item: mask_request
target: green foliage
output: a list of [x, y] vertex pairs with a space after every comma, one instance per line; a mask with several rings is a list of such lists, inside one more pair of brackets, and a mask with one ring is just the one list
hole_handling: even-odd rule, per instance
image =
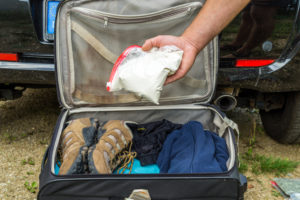
[[251, 147], [254, 146], [255, 142], [256, 144], [256, 138], [254, 134], [249, 140], [249, 144]]
[[49, 144], [48, 143], [48, 139], [46, 138], [41, 140], [40, 139], [40, 144], [43, 145]]
[[36, 193], [38, 186], [37, 182], [34, 181], [30, 184], [27, 180], [24, 184], [25, 188], [30, 192], [32, 193]]
[[261, 125], [257, 125], [256, 129], [257, 133], [263, 135], [265, 132], [264, 127]]
[[275, 158], [271, 156], [267, 156], [256, 154], [254, 154], [254, 149], [256, 145], [256, 133], [260, 133], [264, 131], [263, 130], [262, 126], [257, 126], [255, 120], [252, 120], [252, 125], [253, 125], [249, 140], [248, 147], [247, 151], [240, 156], [240, 166], [239, 170], [243, 173], [247, 171], [250, 165], [252, 173], [256, 174], [257, 175], [263, 173], [274, 173], [277, 175], [284, 175], [295, 170], [300, 163], [300, 162], [292, 161], [285, 159]]
[[242, 156], [243, 159], [248, 160], [252, 160], [253, 154], [253, 148], [251, 147], [249, 147], [247, 152], [245, 152]]
[[35, 162], [33, 158], [31, 157], [30, 156], [27, 160], [25, 159], [24, 158], [21, 162], [22, 165], [30, 164], [28, 165], [35, 165]]
[[280, 192], [274, 190], [270, 191], [272, 192], [272, 196], [279, 197], [281, 196]]
[[24, 158], [21, 162], [22, 165], [26, 165], [27, 163], [27, 162]]
[[240, 159], [240, 161], [239, 172], [244, 173], [248, 170], [248, 165], [245, 161], [244, 163], [244, 160]]
[[247, 152], [246, 152], [241, 156], [244, 161], [244, 163], [246, 162], [251, 165], [251, 169], [254, 174], [269, 173], [274, 173], [277, 175], [284, 175], [295, 170], [298, 166], [300, 162], [292, 161], [285, 159], [275, 158], [271, 156], [269, 157], [262, 155], [257, 154], [253, 154], [253, 148], [249, 147]]
[[23, 138], [27, 137], [28, 134], [26, 133], [22, 133], [21, 136]]
[[29, 171], [28, 170], [27, 175], [33, 175], [35, 173], [31, 171]]
[[16, 141], [17, 137], [12, 135], [13, 134], [8, 133], [4, 133], [3, 135], [4, 139], [5, 140], [9, 143], [13, 143], [11, 142]]
[[261, 174], [261, 172], [260, 167], [258, 162], [253, 162], [252, 164], [252, 168], [251, 169], [252, 173], [256, 174], [257, 175]]
[[276, 175], [286, 174], [295, 170], [300, 163], [295, 161], [291, 161], [287, 159], [283, 159], [271, 157], [267, 157], [263, 155], [256, 155], [255, 158], [256, 161], [260, 163], [260, 168], [261, 172], [265, 172], [269, 173], [272, 172], [276, 173]]
[[28, 164], [31, 165], [35, 165], [35, 162], [32, 157], [29, 157], [28, 160]]

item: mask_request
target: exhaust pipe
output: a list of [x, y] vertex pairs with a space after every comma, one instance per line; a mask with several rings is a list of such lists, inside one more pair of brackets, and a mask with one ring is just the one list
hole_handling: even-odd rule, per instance
[[234, 96], [225, 94], [226, 95], [221, 95], [215, 99], [214, 104], [218, 106], [222, 111], [228, 111], [232, 110], [236, 107], [237, 103], [237, 101], [235, 97]]

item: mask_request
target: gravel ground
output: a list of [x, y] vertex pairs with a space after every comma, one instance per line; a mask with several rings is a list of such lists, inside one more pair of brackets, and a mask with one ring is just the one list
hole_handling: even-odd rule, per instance
[[[287, 159], [300, 162], [300, 145], [285, 145], [277, 143], [264, 133], [260, 119], [258, 114], [246, 112], [236, 109], [235, 111], [229, 114], [229, 115], [234, 121], [238, 123], [240, 131], [240, 135], [239, 150], [241, 155], [248, 150], [249, 146], [249, 139], [252, 138], [253, 132], [253, 126], [256, 126], [256, 130], [262, 130], [260, 131], [256, 131], [255, 138], [256, 136], [256, 141], [253, 150], [253, 154], [257, 153], [257, 154], [266, 156], [270, 156], [283, 159]], [[266, 173], [258, 175], [251, 173], [251, 166], [248, 166], [249, 170], [244, 174], [248, 180], [248, 188], [245, 194], [245, 200], [275, 200], [284, 199], [281, 195], [272, 188], [270, 182], [273, 178], [278, 177], [273, 173]], [[300, 178], [300, 166], [298, 166], [295, 171], [286, 175], [281, 177], [292, 178]]]
[[[31, 184], [35, 182], [38, 184], [38, 177], [40, 170], [40, 166], [43, 154], [49, 142], [60, 110], [57, 101], [55, 89], [29, 89], [24, 92], [24, 97], [13, 101], [0, 102], [0, 200], [20, 199], [27, 200], [36, 199], [37, 189], [28, 190], [24, 184], [27, 182]], [[300, 145], [287, 146], [276, 143], [262, 132], [256, 133], [257, 143], [253, 151], [265, 155], [272, 155], [277, 157], [300, 161]], [[248, 190], [245, 195], [245, 200], [258, 199], [284, 199], [274, 193], [269, 181], [276, 176], [273, 174], [267, 174], [255, 175], [249, 171], [245, 174], [248, 178]], [[257, 121], [257, 126], [261, 126], [257, 114], [238, 111], [230, 112], [230, 116], [237, 121], [241, 129], [240, 152], [247, 151], [251, 131], [253, 124], [253, 119]], [[294, 172], [287, 175], [287, 177], [300, 177], [300, 166]]]
[[[27, 90], [22, 98], [12, 101], [0, 102], [0, 200], [21, 199], [31, 200], [36, 198], [36, 193], [29, 192], [24, 185], [26, 181], [30, 183], [34, 182], [38, 182], [38, 178], [40, 170], [40, 165], [43, 155], [51, 137], [59, 112], [59, 106], [57, 102], [56, 93], [55, 89], [41, 89], [37, 90]], [[27, 161], [31, 159], [31, 163]]]

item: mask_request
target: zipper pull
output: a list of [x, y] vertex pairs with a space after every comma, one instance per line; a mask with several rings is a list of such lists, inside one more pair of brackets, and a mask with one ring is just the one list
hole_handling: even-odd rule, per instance
[[108, 25], [108, 18], [106, 17], [104, 17], [104, 27], [105, 29]]

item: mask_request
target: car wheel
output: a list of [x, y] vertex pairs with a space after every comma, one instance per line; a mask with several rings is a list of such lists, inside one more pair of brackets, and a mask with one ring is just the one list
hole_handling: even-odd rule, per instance
[[285, 102], [283, 108], [269, 111], [260, 110], [260, 114], [266, 133], [270, 136], [277, 141], [281, 143], [294, 144], [300, 144], [300, 92], [294, 92], [286, 95]]

